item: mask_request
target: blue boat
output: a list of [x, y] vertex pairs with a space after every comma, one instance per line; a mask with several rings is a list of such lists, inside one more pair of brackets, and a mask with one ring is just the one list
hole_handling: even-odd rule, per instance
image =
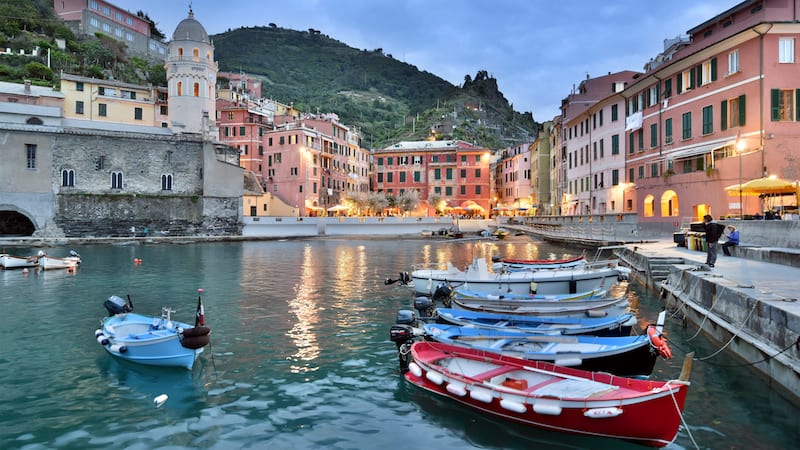
[[441, 324], [425, 324], [423, 328], [427, 339], [446, 344], [491, 352], [522, 359], [550, 362], [559, 365], [590, 371], [608, 372], [620, 376], [649, 376], [652, 371], [659, 353], [657, 346], [652, 343], [648, 333], [637, 336], [613, 337], [535, 335], [510, 331], [485, 329]]
[[102, 320], [102, 327], [95, 331], [96, 340], [109, 354], [120, 359], [144, 365], [168, 367], [179, 367], [191, 370], [196, 359], [210, 341], [210, 328], [204, 326], [204, 313], [201, 299], [199, 297], [195, 326], [172, 320], [171, 315], [173, 310], [163, 307], [161, 317], [152, 317], [133, 313], [133, 306], [130, 298], [126, 301], [117, 296], [112, 296], [104, 302], [110, 316]]
[[631, 332], [632, 327], [637, 321], [635, 316], [631, 313], [627, 313], [616, 316], [592, 318], [588, 317], [567, 317], [529, 316], [510, 314], [497, 314], [484, 312], [445, 308], [436, 308], [436, 315], [439, 322], [445, 322], [449, 324], [499, 330], [540, 334], [565, 335], [629, 336]]

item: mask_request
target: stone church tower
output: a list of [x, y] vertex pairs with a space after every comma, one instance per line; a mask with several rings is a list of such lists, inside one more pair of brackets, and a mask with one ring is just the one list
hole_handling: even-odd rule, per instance
[[215, 130], [216, 115], [215, 100], [216, 95], [215, 86], [218, 67], [214, 59], [214, 48], [205, 29], [194, 17], [193, 12], [190, 7], [188, 17], [179, 23], [168, 46], [168, 56], [166, 64], [166, 74], [168, 82], [168, 104], [171, 130], [176, 133], [200, 133], [207, 137], [217, 138], [218, 134]]

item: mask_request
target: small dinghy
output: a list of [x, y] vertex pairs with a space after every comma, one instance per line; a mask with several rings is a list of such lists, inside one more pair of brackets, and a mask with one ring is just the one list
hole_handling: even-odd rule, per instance
[[191, 370], [195, 361], [205, 346], [210, 343], [210, 328], [205, 326], [204, 312], [201, 297], [198, 297], [195, 326], [172, 320], [171, 315], [175, 311], [163, 306], [161, 316], [152, 317], [133, 313], [133, 305], [129, 296], [127, 302], [118, 296], [111, 296], [103, 303], [110, 315], [101, 321], [101, 327], [94, 332], [98, 343], [112, 356], [135, 363], [152, 366], [179, 367]]

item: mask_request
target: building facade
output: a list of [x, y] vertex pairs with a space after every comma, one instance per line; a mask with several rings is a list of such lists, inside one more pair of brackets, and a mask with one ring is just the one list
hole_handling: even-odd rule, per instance
[[532, 197], [532, 150], [535, 146], [531, 143], [524, 143], [519, 145], [506, 148], [497, 153], [499, 157], [496, 163], [494, 171], [497, 189], [495, 207], [498, 212], [508, 214], [519, 214], [526, 215], [533, 212], [533, 208], [536, 202]]

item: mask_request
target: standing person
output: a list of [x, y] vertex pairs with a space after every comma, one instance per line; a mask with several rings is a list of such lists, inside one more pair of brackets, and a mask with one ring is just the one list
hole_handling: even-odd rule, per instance
[[713, 217], [710, 215], [705, 215], [703, 219], [705, 231], [705, 236], [707, 243], [707, 257], [706, 264], [710, 267], [714, 267], [717, 257], [718, 249], [719, 243], [718, 245], [719, 238], [723, 235], [724, 226], [714, 221]]
[[722, 244], [723, 253], [727, 256], [731, 256], [729, 249], [729, 247], [733, 247], [739, 245], [739, 232], [733, 225], [729, 225], [727, 228], [728, 233], [726, 242]]

